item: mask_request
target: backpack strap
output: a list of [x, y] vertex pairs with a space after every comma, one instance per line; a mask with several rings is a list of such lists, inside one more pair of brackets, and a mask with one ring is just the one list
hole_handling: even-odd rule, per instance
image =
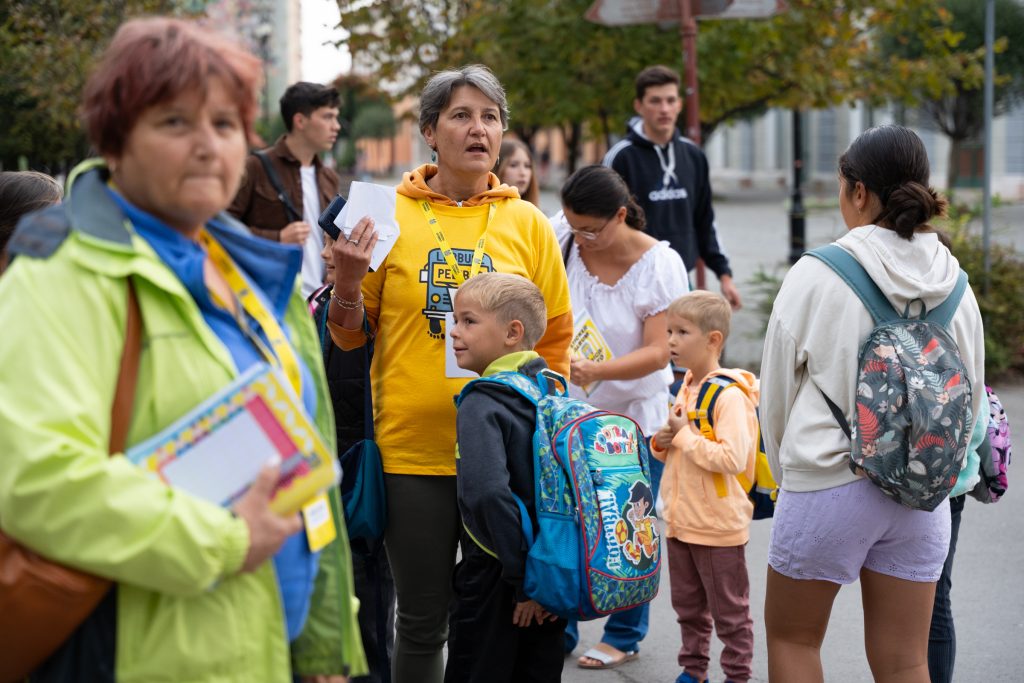
[[460, 393], [455, 399], [456, 406], [460, 405], [465, 396], [480, 383], [497, 383], [508, 387], [516, 391], [536, 406], [545, 394], [537, 383], [519, 372], [507, 371], [475, 379], [466, 384]]
[[512, 495], [516, 502], [519, 509], [523, 534], [527, 551], [534, 545], [535, 536], [532, 523], [526, 506], [522, 499], [513, 492]]
[[805, 254], [819, 259], [827, 265], [852, 289], [868, 310], [876, 324], [899, 319], [902, 317], [893, 307], [877, 285], [856, 258], [848, 252], [834, 243], [807, 252]]
[[[688, 413], [688, 419], [692, 421], [705, 439], [716, 441], [713, 423], [714, 410], [719, 396], [722, 391], [738, 383], [734, 380], [720, 376], [713, 376], [704, 382], [699, 390], [696, 405], [696, 410]], [[727, 494], [727, 489], [724, 477], [719, 473], [711, 473], [717, 496], [723, 499]]]
[[270, 182], [277, 194], [277, 198], [282, 202], [290, 221], [294, 222], [298, 221], [302, 221], [302, 214], [297, 211], [291, 200], [285, 191], [280, 177], [267, 154], [266, 150], [258, 150], [253, 153], [259, 159]]
[[957, 310], [968, 285], [968, 275], [961, 269], [956, 283], [953, 290], [944, 302], [935, 308], [925, 316], [925, 320], [932, 321], [947, 328], [953, 316]]

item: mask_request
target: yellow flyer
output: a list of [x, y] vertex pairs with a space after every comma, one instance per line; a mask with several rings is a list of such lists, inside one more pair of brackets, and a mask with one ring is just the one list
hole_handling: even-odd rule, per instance
[[[574, 358], [582, 358], [596, 362], [603, 362], [615, 357], [609, 346], [588, 311], [584, 310], [574, 320], [574, 333], [570, 346], [570, 355]], [[600, 382], [594, 382], [582, 387], [585, 393], [590, 396]]]

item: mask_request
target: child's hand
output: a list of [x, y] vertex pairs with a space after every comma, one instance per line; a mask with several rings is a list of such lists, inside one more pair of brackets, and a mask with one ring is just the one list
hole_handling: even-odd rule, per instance
[[667, 424], [671, 430], [673, 436], [689, 423], [689, 420], [683, 415], [678, 414], [677, 410], [674, 406], [669, 413]]
[[688, 421], [686, 418], [678, 415], [674, 406], [670, 411], [667, 423], [661, 427], [655, 435], [655, 443], [658, 449], [663, 451], [669, 448], [676, 433], [686, 425]]
[[538, 625], [542, 624], [546, 619], [555, 620], [556, 616], [549, 613], [539, 603], [531, 599], [523, 602], [517, 602], [513, 615], [513, 624], [520, 627], [526, 627], [531, 625], [531, 621], [535, 620]]
[[674, 433], [670, 425], [666, 423], [655, 433], [654, 440], [656, 446], [659, 451], [664, 451], [669, 449]]

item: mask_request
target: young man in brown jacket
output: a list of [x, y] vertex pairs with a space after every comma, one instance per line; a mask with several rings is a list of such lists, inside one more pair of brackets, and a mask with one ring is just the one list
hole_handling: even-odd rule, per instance
[[323, 235], [317, 224], [318, 216], [339, 190], [340, 179], [336, 173], [321, 162], [319, 154], [333, 147], [339, 131], [339, 95], [334, 88], [307, 82], [299, 82], [289, 86], [281, 98], [280, 106], [287, 132], [270, 147], [249, 156], [242, 184], [228, 211], [251, 228], [255, 234], [280, 242], [298, 244], [303, 247], [302, 280], [303, 295], [307, 296], [323, 284], [323, 265], [320, 255], [323, 245]]

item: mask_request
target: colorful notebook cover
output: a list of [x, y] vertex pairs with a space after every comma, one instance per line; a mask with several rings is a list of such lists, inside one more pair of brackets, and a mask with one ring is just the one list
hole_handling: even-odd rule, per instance
[[266, 364], [257, 364], [225, 388], [156, 435], [125, 453], [129, 460], [170, 485], [209, 501], [227, 507], [244, 494], [266, 462], [275, 455], [280, 457], [282, 477], [270, 506], [278, 514], [291, 514], [339, 480], [340, 469], [296, 397], [278, 371]]

